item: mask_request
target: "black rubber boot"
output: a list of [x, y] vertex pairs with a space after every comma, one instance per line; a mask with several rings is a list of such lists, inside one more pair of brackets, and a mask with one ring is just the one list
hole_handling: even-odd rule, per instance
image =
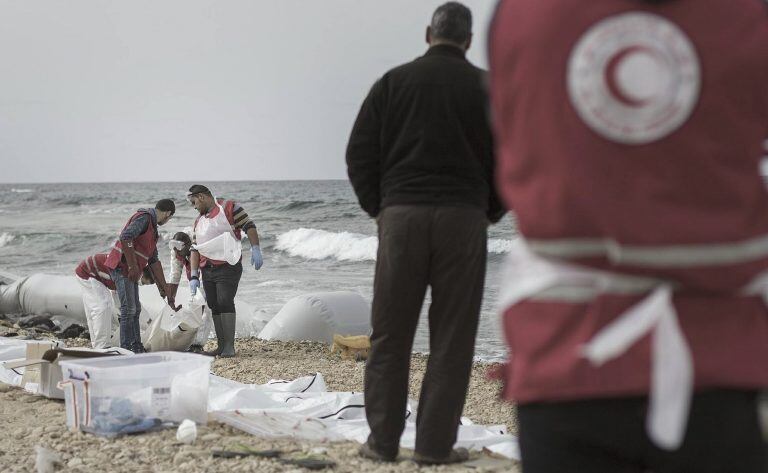
[[219, 347], [220, 346], [221, 350], [219, 356], [222, 357], [235, 357], [235, 352], [234, 343], [235, 339], [236, 317], [236, 313], [225, 313], [220, 315], [222, 330], [222, 334]]
[[212, 317], [215, 332], [217, 340], [217, 348], [212, 351], [207, 351], [202, 354], [210, 356], [219, 356], [222, 351], [223, 343], [222, 334], [223, 334], [222, 327], [222, 314], [213, 314]]

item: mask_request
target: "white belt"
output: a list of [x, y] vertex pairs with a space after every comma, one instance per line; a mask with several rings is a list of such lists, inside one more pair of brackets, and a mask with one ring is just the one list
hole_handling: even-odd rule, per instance
[[[143, 259], [147, 260], [151, 259], [146, 255], [142, 253], [135, 248], [134, 247], [134, 252], [138, 255], [142, 257]], [[117, 250], [120, 254], [124, 253], [123, 249], [117, 246], [118, 241], [117, 240], [113, 246], [113, 249]]]
[[642, 246], [621, 244], [611, 239], [596, 239], [592, 238], [543, 240], [528, 240], [529, 247], [539, 255], [558, 258], [603, 257], [614, 263], [651, 268], [688, 267], [696, 267], [729, 264], [737, 264], [768, 256], [768, 235], [761, 235], [750, 239], [720, 243]]
[[[689, 346], [682, 332], [672, 300], [674, 285], [661, 279], [622, 275], [544, 259], [533, 253], [521, 238], [513, 242], [503, 273], [499, 304], [502, 311], [523, 300], [556, 300], [572, 302], [585, 302], [600, 294], [648, 294], [645, 298], [623, 313], [613, 322], [600, 330], [582, 349], [581, 355], [597, 366], [620, 356], [647, 334], [652, 333], [651, 362], [651, 383], [649, 397], [649, 410], [646, 424], [649, 437], [659, 447], [670, 450], [678, 448], [683, 443], [693, 391], [693, 361]], [[762, 274], [741, 292], [745, 295], [765, 294], [768, 287], [768, 274]]]

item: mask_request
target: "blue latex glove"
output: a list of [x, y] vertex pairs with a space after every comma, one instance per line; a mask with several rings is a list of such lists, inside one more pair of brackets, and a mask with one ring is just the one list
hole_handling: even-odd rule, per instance
[[257, 271], [262, 267], [263, 263], [263, 257], [259, 245], [253, 245], [251, 248], [251, 263]]
[[196, 295], [196, 293], [200, 285], [200, 283], [199, 279], [191, 279], [189, 282], [190, 291], [192, 296]]

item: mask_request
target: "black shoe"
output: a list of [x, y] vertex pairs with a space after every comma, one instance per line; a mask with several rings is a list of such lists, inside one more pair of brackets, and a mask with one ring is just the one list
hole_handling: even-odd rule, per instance
[[377, 451], [367, 442], [359, 448], [358, 452], [361, 457], [371, 460], [379, 462], [385, 462], [390, 463], [396, 461], [396, 455], [391, 456], [383, 454]]
[[435, 457], [415, 452], [413, 456], [413, 460], [420, 465], [437, 465], [459, 463], [469, 460], [469, 451], [465, 448], [458, 448], [453, 450], [445, 457]]

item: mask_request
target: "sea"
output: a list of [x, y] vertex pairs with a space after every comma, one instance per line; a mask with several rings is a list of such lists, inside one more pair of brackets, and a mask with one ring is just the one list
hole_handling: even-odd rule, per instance
[[[371, 302], [377, 243], [375, 222], [360, 209], [350, 184], [345, 180], [323, 180], [319, 181], [260, 181], [204, 182], [216, 196], [233, 199], [243, 207], [257, 225], [264, 257], [264, 266], [258, 271], [246, 265], [250, 252], [244, 251], [244, 269], [237, 296], [269, 314], [276, 314], [290, 298], [304, 294], [335, 291], [355, 291]], [[178, 209], [174, 217], [159, 230], [165, 243], [175, 232], [191, 228], [197, 213], [185, 199], [186, 191], [193, 183], [189, 182], [156, 183], [0, 184], [0, 271], [21, 276], [37, 273], [72, 274], [77, 264], [86, 256], [105, 251], [111, 246], [126, 221], [136, 209], [153, 206], [160, 198], [172, 198]], [[505, 360], [506, 353], [497, 306], [500, 266], [516, 235], [512, 218], [507, 217], [489, 229], [487, 276], [476, 346], [476, 358], [485, 361]], [[430, 300], [428, 292], [414, 343], [414, 352], [429, 351], [427, 312]], [[160, 259], [167, 269], [171, 255], [166, 243], [159, 245]]]

